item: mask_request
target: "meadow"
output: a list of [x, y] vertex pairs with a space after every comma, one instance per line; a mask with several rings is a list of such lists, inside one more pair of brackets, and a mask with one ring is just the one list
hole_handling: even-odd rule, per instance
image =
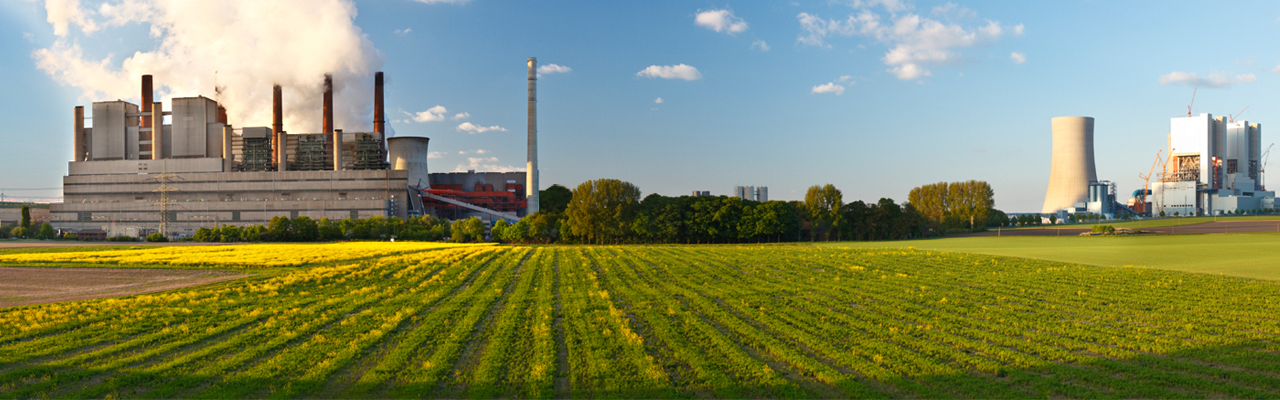
[[1242, 233], [1237, 234], [1183, 235], [1153, 235], [1090, 237], [970, 237], [904, 241], [823, 243], [819, 246], [869, 249], [884, 248], [912, 247], [931, 250], [1030, 258], [1080, 264], [1113, 267], [1143, 267], [1267, 280], [1280, 280], [1280, 233]]
[[[1146, 268], [1111, 268], [1016, 258], [900, 248], [850, 248], [795, 245], [653, 246], [388, 246], [344, 245], [265, 245], [183, 249], [181, 258], [153, 249], [48, 252], [30, 259], [6, 252], [2, 264], [117, 266], [155, 262], [170, 268], [230, 268], [254, 274], [248, 278], [155, 294], [0, 309], [0, 398], [423, 398], [633, 398], [637, 397], [860, 398], [1129, 398], [1280, 397], [1280, 319], [1280, 283]], [[234, 263], [241, 251], [269, 267]]]

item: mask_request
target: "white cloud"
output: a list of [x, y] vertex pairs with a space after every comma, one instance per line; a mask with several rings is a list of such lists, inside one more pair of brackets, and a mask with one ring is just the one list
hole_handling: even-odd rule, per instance
[[495, 157], [469, 157], [467, 164], [458, 164], [455, 168], [454, 172], [465, 172], [469, 170], [473, 170], [485, 172], [517, 172], [524, 171], [524, 168], [519, 168], [511, 166], [503, 166], [496, 164], [501, 161]]
[[862, 9], [869, 9], [876, 6], [880, 6], [890, 13], [895, 13], [913, 8], [912, 4], [899, 0], [851, 0], [848, 4], [852, 7]]
[[[140, 75], [150, 74], [154, 77], [157, 101], [169, 102], [172, 98], [201, 95], [215, 97], [214, 75], [223, 90], [216, 94], [228, 113], [229, 122], [238, 126], [270, 126], [273, 83], [281, 85], [285, 94], [284, 124], [291, 132], [319, 132], [323, 76], [327, 73], [333, 76], [335, 126], [350, 132], [368, 131], [372, 126], [372, 74], [383, 66], [384, 57], [355, 22], [356, 8], [351, 2], [300, 0], [240, 1], [219, 2], [215, 1], [124, 0], [104, 2], [90, 11], [81, 8], [78, 1], [57, 0], [45, 2], [54, 33], [66, 34], [77, 25], [82, 31], [101, 30], [112, 38], [139, 29], [148, 30], [150, 37], [124, 46], [133, 49], [119, 57], [91, 55], [100, 52], [83, 50], [70, 35], [57, 37], [52, 45], [30, 53], [36, 66], [56, 82], [80, 90], [81, 102], [115, 99], [138, 102]], [[270, 62], [249, 62], [245, 60], [274, 60]]]
[[1023, 24], [1019, 24], [1013, 27], [1013, 35], [1015, 36], [1019, 36], [1019, 37], [1024, 35], [1025, 28]]
[[23, 38], [29, 42], [34, 43], [34, 36], [32, 33], [28, 32], [23, 32]]
[[843, 82], [850, 81], [853, 77], [849, 75], [842, 75], [844, 76], [840, 76], [837, 80], [839, 82]]
[[439, 159], [444, 157], [444, 152], [434, 151], [433, 152], [429, 152], [428, 157], [428, 159]]
[[770, 47], [765, 41], [761, 40], [756, 40], [751, 44], [751, 49], [766, 52], [770, 51]]
[[954, 3], [949, 2], [943, 5], [934, 7], [930, 13], [934, 15], [943, 18], [957, 20], [972, 19], [977, 17], [977, 13], [972, 10]]
[[699, 12], [695, 18], [695, 24], [719, 32], [725, 32], [732, 35], [742, 32], [748, 29], [748, 24], [741, 18], [734, 16], [732, 11], [724, 9], [719, 9]]
[[401, 36], [405, 36], [408, 34], [412, 32], [412, 28], [406, 28], [404, 29], [398, 29], [394, 31], [395, 34]]
[[496, 125], [486, 127], [482, 126], [475, 125], [470, 122], [465, 122], [459, 125], [455, 128], [460, 131], [468, 132], [472, 134], [481, 133], [491, 131], [507, 131], [507, 129], [501, 127]]
[[1227, 73], [1219, 71], [1211, 72], [1209, 76], [1202, 77], [1194, 73], [1176, 71], [1160, 76], [1158, 80], [1162, 85], [1174, 84], [1201, 87], [1218, 88], [1224, 88], [1238, 83], [1240, 84], [1251, 83], [1257, 80], [1255, 74], [1239, 74], [1231, 76]]
[[570, 67], [553, 64], [545, 64], [547, 65], [542, 65], [537, 68], [537, 76], [540, 77], [545, 74], [560, 73], [567, 73], [573, 71]]
[[1026, 54], [1019, 52], [1013, 52], [1010, 54], [1010, 58], [1014, 64], [1022, 64], [1026, 62]]
[[844, 86], [830, 82], [822, 85], [813, 86], [810, 94], [833, 93], [840, 96], [844, 92], [845, 88]]
[[461, 112], [463, 113], [459, 113], [455, 114], [452, 118], [455, 120], [457, 120], [464, 119], [470, 117], [470, 114], [466, 112]]
[[468, 3], [471, 0], [415, 0], [415, 1], [426, 4], [459, 4], [459, 5]]
[[694, 67], [682, 64], [671, 66], [664, 66], [652, 65], [637, 73], [636, 76], [645, 77], [669, 79], [681, 79], [689, 81], [701, 79], [703, 75]]
[[53, 26], [54, 34], [60, 37], [66, 36], [69, 30], [69, 26], [73, 24], [80, 26], [82, 32], [88, 34], [97, 31], [99, 28], [96, 22], [89, 17], [88, 13], [91, 12], [81, 8], [80, 0], [46, 0], [45, 5], [47, 17], [47, 21]]
[[477, 154], [486, 154], [489, 152], [486, 150], [482, 149], [479, 149], [475, 150], [476, 155]]
[[[890, 47], [881, 60], [889, 67], [888, 71], [903, 80], [913, 80], [932, 75], [929, 66], [944, 65], [956, 62], [963, 57], [957, 49], [976, 47], [996, 42], [1006, 33], [1000, 22], [988, 20], [985, 25], [974, 28], [967, 28], [955, 23], [946, 23], [912, 14], [884, 16], [866, 8], [844, 19], [825, 19], [809, 13], [800, 13], [797, 18], [803, 31], [796, 41], [807, 45], [830, 48], [827, 38], [835, 36], [864, 36], [880, 42]], [[1020, 34], [1024, 28], [1020, 25], [1013, 27], [1014, 34]]]
[[446, 118], [445, 115], [448, 111], [445, 107], [438, 105], [427, 110], [416, 113], [412, 113], [404, 112], [405, 114], [410, 116], [412, 120], [420, 123], [436, 121], [442, 121]]
[[660, 96], [653, 101], [657, 104], [662, 104], [664, 101]]

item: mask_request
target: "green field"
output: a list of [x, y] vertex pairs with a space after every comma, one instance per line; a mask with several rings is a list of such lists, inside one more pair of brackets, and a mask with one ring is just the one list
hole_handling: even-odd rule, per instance
[[1191, 217], [1173, 217], [1123, 222], [1119, 221], [1110, 221], [1088, 222], [1065, 224], [1021, 227], [1008, 227], [1002, 229], [1009, 230], [1061, 229], [1073, 228], [1088, 229], [1095, 225], [1108, 225], [1118, 228], [1136, 229], [1191, 225], [1212, 222], [1247, 221], [1273, 221], [1280, 220], [1280, 215], [1251, 215], [1249, 216]]
[[822, 243], [822, 247], [881, 248], [912, 247], [931, 250], [1019, 257], [1110, 267], [1138, 266], [1189, 272], [1273, 280], [1280, 280], [1280, 233], [1249, 233], [1220, 235], [1172, 235], [1093, 237], [975, 237], [883, 242], [850, 242]]
[[1279, 283], [1140, 268], [1109, 268], [921, 250], [774, 245], [770, 246], [470, 247], [417, 248], [360, 258], [322, 257], [297, 266], [276, 248], [257, 246], [182, 249], [183, 259], [156, 249], [57, 253], [59, 260], [106, 266], [151, 259], [181, 268], [183, 260], [223, 266], [239, 251], [285, 266], [264, 269], [250, 278], [157, 294], [12, 308], [0, 311], [0, 398], [298, 398], [415, 398], [818, 397], [929, 398], [1116, 397], [1177, 398], [1280, 396]]

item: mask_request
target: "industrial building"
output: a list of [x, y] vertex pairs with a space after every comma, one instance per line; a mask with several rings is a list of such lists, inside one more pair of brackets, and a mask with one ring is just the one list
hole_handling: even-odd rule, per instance
[[1169, 154], [1161, 179], [1152, 184], [1150, 196], [1154, 212], [1170, 215], [1216, 215], [1243, 210], [1275, 208], [1275, 193], [1265, 189], [1262, 179], [1265, 158], [1261, 151], [1261, 125], [1203, 113], [1196, 116], [1176, 117], [1170, 119]]
[[749, 186], [734, 186], [734, 196], [741, 199], [762, 202], [768, 201], [768, 188], [763, 186], [759, 187]]
[[529, 173], [476, 173], [430, 174], [427, 167], [427, 137], [387, 137], [383, 98], [383, 72], [375, 73], [373, 132], [346, 132], [333, 126], [332, 77], [324, 77], [323, 130], [317, 133], [287, 133], [283, 125], [281, 86], [273, 87], [273, 126], [236, 128], [228, 122], [226, 110], [212, 99], [199, 96], [172, 99], [167, 112], [162, 102], [153, 102], [152, 76], [142, 76], [141, 106], [119, 100], [92, 103], [90, 117], [82, 105], [74, 108], [74, 153], [63, 181], [64, 202], [50, 206], [50, 221], [57, 228], [70, 231], [101, 229], [112, 235], [144, 235], [158, 231], [172, 237], [187, 236], [203, 226], [267, 224], [275, 216], [341, 219], [379, 216], [396, 217], [431, 214], [447, 218], [483, 215], [485, 219], [501, 218], [514, 219], [537, 211], [537, 192], [535, 59], [529, 58]]

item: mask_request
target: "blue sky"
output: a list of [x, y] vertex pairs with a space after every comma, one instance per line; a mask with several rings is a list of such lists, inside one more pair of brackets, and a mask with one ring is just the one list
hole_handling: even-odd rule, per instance
[[[72, 107], [108, 97], [136, 101], [136, 71], [167, 64], [156, 84], [172, 84], [166, 95], [213, 95], [208, 70], [217, 69], [220, 86], [231, 86], [233, 125], [268, 126], [270, 110], [262, 106], [263, 70], [297, 82], [315, 82], [316, 66], [339, 68], [351, 117], [338, 123], [349, 131], [367, 129], [370, 72], [382, 69], [388, 76], [387, 110], [396, 134], [431, 137], [431, 170], [524, 168], [525, 58], [566, 67], [568, 72], [546, 72], [538, 82], [541, 182], [572, 187], [588, 179], [615, 178], [635, 183], [646, 194], [682, 195], [698, 189], [729, 195], [735, 185], [769, 186], [771, 199], [800, 200], [809, 185], [833, 183], [851, 200], [905, 199], [911, 187], [942, 181], [985, 179], [995, 188], [997, 208], [1015, 213], [1040, 210], [1049, 174], [1052, 116], [1083, 115], [1096, 117], [1095, 146], [1099, 178], [1118, 182], [1122, 200], [1139, 187], [1158, 150], [1166, 147], [1169, 118], [1185, 114], [1194, 88], [1199, 87], [1193, 111], [1225, 115], [1250, 107], [1241, 118], [1263, 124], [1263, 145], [1270, 144], [1269, 122], [1278, 121], [1275, 94], [1280, 85], [1280, 49], [1270, 40], [1280, 34], [1280, 2], [1068, 1], [1042, 2], [972, 1], [659, 1], [631, 2], [509, 1], [357, 1], [201, 2], [201, 10], [174, 10], [196, 2], [133, 0], [39, 2], [10, 0], [0, 3], [0, 73], [8, 80], [1, 104], [0, 186], [8, 197], [55, 198], [70, 155]], [[290, 132], [306, 131], [315, 120], [301, 104]], [[280, 26], [279, 35], [252, 22], [264, 12]], [[207, 27], [190, 15], [223, 21]], [[305, 83], [296, 83], [298, 97], [309, 98]]]

